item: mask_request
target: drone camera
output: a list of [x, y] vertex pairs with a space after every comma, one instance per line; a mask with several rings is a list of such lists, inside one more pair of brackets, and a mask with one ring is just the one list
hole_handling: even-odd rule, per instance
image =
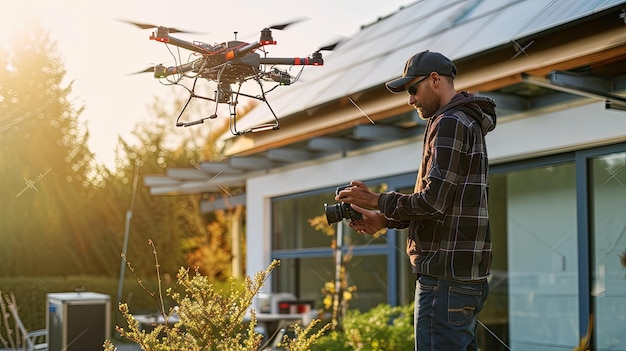
[[230, 100], [232, 95], [233, 94], [229, 91], [218, 90], [217, 92], [216, 90], [216, 101], [220, 103], [228, 103]]
[[272, 80], [279, 83], [279, 85], [283, 86], [287, 86], [291, 84], [291, 76], [286, 72], [275, 68], [270, 72], [269, 77]]
[[229, 84], [223, 81], [219, 81], [218, 88], [215, 92], [216, 96], [216, 101], [220, 103], [227, 103], [231, 100], [232, 94], [231, 88]]

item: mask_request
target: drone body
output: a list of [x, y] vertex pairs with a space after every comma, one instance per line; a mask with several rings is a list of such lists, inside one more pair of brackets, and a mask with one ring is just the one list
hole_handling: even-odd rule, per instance
[[[271, 29], [283, 29], [290, 24], [265, 28], [261, 31], [260, 40], [251, 43], [235, 40], [212, 45], [196, 41], [190, 42], [171, 36], [170, 33], [183, 32], [176, 29], [158, 26], [149, 39], [159, 42], [192, 51], [195, 58], [186, 63], [182, 63], [177, 59], [176, 65], [167, 67], [161, 64], [142, 72], [154, 72], [154, 77], [169, 85], [181, 85], [190, 93], [189, 98], [179, 115], [176, 124], [178, 126], [189, 126], [202, 123], [208, 119], [217, 118], [218, 104], [228, 104], [230, 109], [230, 130], [235, 135], [241, 135], [246, 133], [267, 130], [275, 130], [279, 128], [279, 121], [266, 98], [266, 93], [281, 85], [290, 85], [294, 81], [289, 73], [275, 66], [322, 66], [324, 62], [320, 50], [332, 50], [335, 45], [319, 49], [309, 57], [268, 57], [262, 47], [276, 44], [272, 36]], [[237, 130], [236, 124], [237, 120], [236, 107], [240, 96], [251, 98], [264, 102], [274, 117], [274, 123], [260, 125], [241, 131]], [[181, 117], [192, 98], [198, 98], [216, 103], [214, 114], [191, 122], [181, 122]], [[204, 96], [196, 94], [196, 84], [199, 79], [211, 81], [216, 83], [216, 88], [211, 96]], [[245, 94], [241, 90], [241, 85], [249, 81], [255, 81], [260, 88], [260, 94], [256, 95]], [[191, 88], [184, 87], [181, 82], [185, 79], [193, 79], [193, 84]], [[151, 25], [135, 23], [130, 23], [145, 29]], [[266, 89], [264, 84], [271, 84], [272, 88]], [[262, 57], [257, 51], [265, 53]]]

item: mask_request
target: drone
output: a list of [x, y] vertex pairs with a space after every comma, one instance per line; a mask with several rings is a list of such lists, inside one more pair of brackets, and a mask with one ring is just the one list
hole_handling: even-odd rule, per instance
[[[234, 40], [212, 45], [198, 41], [188, 41], [173, 37], [171, 33], [186, 33], [185, 31], [166, 27], [125, 21], [143, 29], [156, 28], [148, 39], [191, 51], [190, 59], [185, 64], [175, 57], [175, 65], [167, 67], [161, 63], [137, 73], [153, 72], [155, 78], [165, 85], [181, 85], [189, 92], [189, 97], [179, 114], [176, 123], [176, 127], [187, 127], [204, 123], [205, 120], [218, 118], [218, 106], [225, 103], [229, 108], [229, 125], [231, 133], [236, 136], [248, 133], [279, 129], [279, 120], [265, 96], [277, 87], [290, 85], [297, 81], [305, 66], [323, 66], [324, 62], [321, 51], [334, 49], [337, 44], [328, 45], [317, 50], [308, 57], [268, 57], [265, 46], [277, 44], [272, 35], [272, 30], [282, 30], [295, 22], [266, 27], [261, 30], [259, 40], [251, 43], [237, 40], [237, 31]], [[264, 102], [275, 120], [271, 123], [262, 124], [243, 130], [237, 130], [237, 104], [241, 96]], [[193, 98], [215, 102], [214, 114], [188, 122], [181, 121], [181, 117]], [[197, 80], [207, 80], [215, 83], [216, 89], [209, 94], [197, 93], [196, 86]], [[260, 94], [256, 95], [243, 92], [240, 87], [247, 82], [256, 82], [260, 88]], [[294, 78], [283, 66], [303, 66]], [[182, 84], [182, 80], [193, 80], [190, 88]]]

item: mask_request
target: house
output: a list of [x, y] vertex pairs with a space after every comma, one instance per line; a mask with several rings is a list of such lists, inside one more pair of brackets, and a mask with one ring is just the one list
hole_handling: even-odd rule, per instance
[[[335, 188], [357, 178], [379, 191], [388, 190], [411, 192], [420, 160], [424, 123], [410, 107], [405, 94], [393, 95], [386, 90], [383, 83], [400, 75], [407, 57], [427, 49], [445, 54], [455, 62], [458, 70], [456, 88], [492, 98], [497, 102], [498, 126], [487, 138], [490, 161], [490, 210], [494, 250], [490, 296], [479, 320], [514, 350], [570, 350], [586, 332], [593, 314], [593, 343], [596, 350], [626, 349], [626, 269], [619, 260], [626, 253], [626, 20], [626, 0], [423, 0], [410, 3], [396, 12], [367, 25], [325, 57], [324, 68], [302, 72], [302, 83], [272, 94], [270, 104], [279, 117], [280, 130], [236, 136], [224, 135], [229, 164], [204, 163], [194, 173], [200, 183], [168, 171], [171, 182], [165, 187], [149, 184], [154, 195], [176, 192], [218, 192], [220, 184], [245, 186], [245, 193], [228, 200], [246, 206], [246, 272], [251, 273], [265, 269], [273, 258], [282, 260], [267, 287], [271, 291], [292, 293], [302, 299], [321, 300], [321, 287], [335, 278], [334, 254], [329, 237], [314, 229], [308, 220], [324, 214], [324, 203], [333, 204]], [[358, 289], [349, 306], [365, 310], [380, 303], [403, 304], [413, 301], [414, 280], [404, 250], [404, 232], [391, 230], [377, 238], [352, 233], [344, 222], [342, 236], [349, 283]], [[241, 128], [271, 121], [271, 115], [262, 104], [241, 120]], [[220, 203], [202, 203], [207, 212]], [[490, 334], [484, 333], [485, 343], [496, 343]]]

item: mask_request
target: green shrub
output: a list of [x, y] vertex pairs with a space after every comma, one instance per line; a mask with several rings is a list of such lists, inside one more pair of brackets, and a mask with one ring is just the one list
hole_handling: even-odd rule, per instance
[[351, 350], [366, 351], [383, 351], [412, 350], [414, 346], [413, 315], [413, 304], [402, 306], [392, 307], [386, 304], [382, 304], [366, 312], [350, 310], [342, 321], [342, 329], [331, 332], [317, 340], [311, 350], [316, 351], [347, 351]]
[[[279, 265], [278, 261], [273, 261], [266, 271], [257, 273], [253, 278], [246, 277], [245, 282], [239, 286], [232, 279], [231, 288], [227, 293], [221, 293], [215, 289], [208, 279], [197, 271], [193, 274], [184, 268], [179, 271], [176, 289], [170, 288], [166, 290], [167, 295], [176, 303], [177, 309], [166, 309], [162, 306], [162, 313], [165, 320], [174, 320], [174, 313], [178, 320], [172, 327], [168, 323], [158, 325], [149, 332], [141, 329], [125, 303], [119, 306], [128, 326], [115, 328], [121, 336], [139, 345], [145, 351], [172, 351], [176, 350], [197, 351], [221, 350], [226, 351], [245, 351], [258, 350], [262, 347], [263, 335], [256, 332], [256, 314], [250, 308], [252, 301], [273, 269]], [[316, 325], [321, 321], [315, 320], [305, 329], [295, 326], [295, 338], [283, 340], [283, 344], [291, 351], [308, 351], [316, 340], [326, 331], [327, 326], [315, 332]], [[104, 347], [105, 351], [114, 351], [116, 346], [110, 341], [106, 341]]]

